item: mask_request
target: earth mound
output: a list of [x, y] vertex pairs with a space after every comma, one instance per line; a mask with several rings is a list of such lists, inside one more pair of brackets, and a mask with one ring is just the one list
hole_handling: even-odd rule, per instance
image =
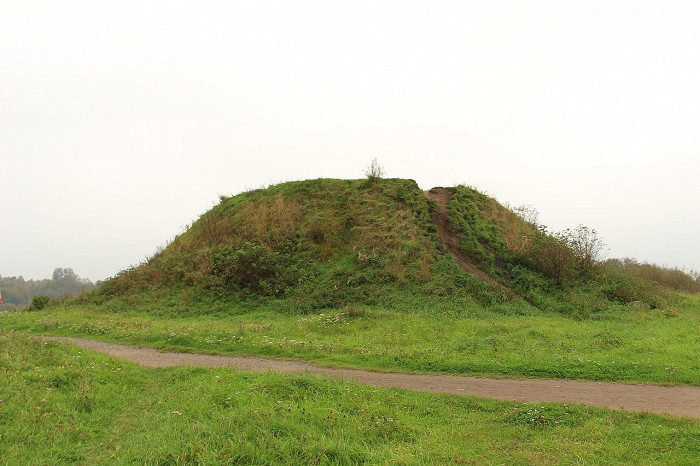
[[584, 269], [574, 250], [559, 237], [548, 234], [543, 227], [527, 221], [492, 198], [469, 187], [435, 188], [424, 193], [413, 180], [372, 178], [360, 180], [321, 179], [284, 183], [227, 197], [143, 263], [119, 273], [83, 299], [102, 304], [157, 302], [184, 309], [196, 302], [231, 306], [273, 301], [287, 310], [305, 312], [332, 307], [380, 304], [420, 303], [435, 297], [464, 303], [529, 311], [533, 309], [591, 313], [604, 308], [611, 301], [620, 303], [643, 301], [654, 307], [661, 298], [657, 288], [618, 272]]

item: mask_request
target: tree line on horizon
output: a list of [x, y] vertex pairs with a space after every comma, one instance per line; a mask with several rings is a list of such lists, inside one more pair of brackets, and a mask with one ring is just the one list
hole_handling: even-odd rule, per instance
[[73, 296], [92, 289], [96, 286], [92, 281], [86, 278], [82, 278], [74, 272], [72, 268], [55, 268], [50, 279], [34, 280], [25, 280], [22, 276], [4, 277], [0, 274], [0, 292], [2, 296], [2, 304], [0, 304], [0, 310], [12, 310], [29, 306], [35, 296], [46, 296], [52, 299], [61, 299]]
[[632, 258], [624, 258], [620, 259], [614, 258], [602, 262], [605, 266], [620, 270], [624, 270], [636, 276], [656, 282], [668, 288], [687, 293], [700, 293], [700, 273], [695, 270], [675, 267], [668, 267], [646, 262], [641, 262]]

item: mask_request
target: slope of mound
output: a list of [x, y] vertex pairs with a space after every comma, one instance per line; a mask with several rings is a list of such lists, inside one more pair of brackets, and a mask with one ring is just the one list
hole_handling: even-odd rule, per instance
[[220, 203], [202, 216], [147, 262], [128, 269], [102, 284], [88, 299], [98, 303], [138, 296], [187, 306], [195, 302], [238, 303], [274, 299], [290, 310], [303, 311], [356, 304], [389, 304], [440, 296], [452, 299], [455, 309], [468, 303], [491, 306], [512, 302], [523, 312], [536, 308], [565, 312], [602, 310], [611, 300], [622, 302], [645, 299], [651, 302], [657, 295], [626, 277], [597, 274], [588, 276], [576, 270], [576, 257], [568, 246], [485, 195], [469, 187], [436, 188], [424, 193], [413, 180], [375, 178], [363, 180], [322, 179], [285, 183], [220, 199]]
[[477, 276], [482, 280], [498, 285], [494, 279], [475, 265], [465, 253], [462, 247], [462, 242], [464, 235], [459, 233], [455, 228], [450, 225], [450, 215], [448, 209], [448, 204], [456, 190], [439, 187], [425, 192], [426, 196], [437, 204], [437, 211], [434, 217], [436, 227], [444, 248], [458, 265], [466, 271]]
[[441, 258], [438, 238], [432, 218], [434, 207], [413, 180], [349, 180], [320, 179], [286, 183], [225, 198], [149, 261], [125, 271], [105, 283], [99, 293], [104, 297], [143, 292], [155, 293], [189, 288], [225, 300], [237, 300], [255, 296], [292, 298], [298, 306], [308, 304], [314, 308], [340, 305], [351, 302], [372, 302], [388, 286], [418, 286], [430, 283], [433, 273], [444, 273], [445, 264], [435, 269]]

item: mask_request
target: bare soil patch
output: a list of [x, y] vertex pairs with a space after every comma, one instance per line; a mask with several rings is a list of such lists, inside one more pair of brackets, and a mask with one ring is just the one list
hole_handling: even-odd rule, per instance
[[613, 409], [676, 415], [700, 418], [700, 387], [690, 386], [668, 386], [565, 380], [529, 379], [496, 379], [460, 376], [387, 373], [362, 370], [333, 368], [292, 360], [276, 360], [253, 357], [243, 357], [182, 353], [162, 352], [149, 348], [113, 344], [100, 341], [81, 338], [42, 336], [44, 339], [69, 342], [87, 349], [103, 353], [149, 367], [195, 366], [220, 367], [259, 372], [271, 371], [288, 374], [312, 374], [351, 380], [371, 386], [400, 388], [415, 391], [485, 397], [510, 401], [580, 403]]

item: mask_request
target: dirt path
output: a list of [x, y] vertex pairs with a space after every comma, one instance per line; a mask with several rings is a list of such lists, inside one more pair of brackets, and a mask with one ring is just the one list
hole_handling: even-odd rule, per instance
[[511, 401], [581, 403], [613, 409], [669, 414], [700, 418], [700, 387], [692, 386], [671, 387], [652, 385], [638, 385], [622, 383], [532, 379], [496, 379], [441, 375], [422, 375], [376, 372], [361, 370], [327, 368], [314, 364], [288, 360], [274, 360], [255, 357], [240, 357], [182, 353], [167, 353], [148, 348], [111, 344], [91, 339], [43, 336], [44, 339], [69, 342], [90, 350], [96, 351], [150, 367], [193, 366], [220, 367], [261, 372], [273, 371], [288, 374], [314, 374], [343, 379], [348, 379], [371, 386], [401, 388], [415, 391], [486, 397]]
[[471, 274], [478, 276], [483, 281], [485, 281], [508, 293], [512, 292], [506, 288], [480, 269], [474, 264], [462, 253], [460, 245], [460, 237], [451, 231], [449, 224], [449, 219], [448, 204], [451, 198], [454, 193], [454, 189], [438, 187], [428, 191], [424, 191], [425, 196], [438, 204], [438, 210], [434, 219], [441, 240], [447, 251], [456, 263], [466, 271]]

